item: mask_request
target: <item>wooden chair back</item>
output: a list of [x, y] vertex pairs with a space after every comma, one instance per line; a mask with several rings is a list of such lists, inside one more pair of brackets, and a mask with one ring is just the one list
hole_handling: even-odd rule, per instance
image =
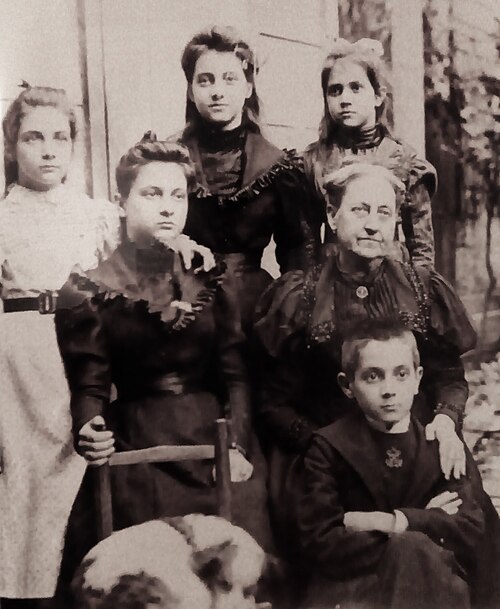
[[184, 445], [160, 446], [136, 450], [114, 453], [106, 464], [99, 467], [96, 471], [95, 504], [96, 503], [98, 535], [99, 540], [109, 537], [113, 531], [112, 501], [110, 477], [110, 468], [116, 466], [160, 462], [174, 462], [186, 460], [213, 460], [215, 465], [216, 479], [217, 513], [230, 521], [232, 516], [231, 509], [231, 484], [229, 458], [229, 445], [228, 420], [218, 418], [215, 422], [215, 438], [214, 445], [196, 445], [192, 446]]

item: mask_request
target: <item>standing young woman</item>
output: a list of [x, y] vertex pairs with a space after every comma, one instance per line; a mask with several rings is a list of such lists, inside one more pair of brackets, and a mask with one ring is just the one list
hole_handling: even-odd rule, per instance
[[69, 405], [70, 398], [56, 339], [53, 314], [60, 289], [75, 264], [86, 268], [94, 266], [118, 244], [118, 210], [110, 202], [93, 200], [66, 183], [76, 137], [76, 118], [63, 89], [26, 86], [8, 109], [3, 122], [7, 194], [0, 202], [0, 259], [1, 277], [0, 292], [3, 308], [0, 318], [0, 445], [2, 452], [0, 484], [0, 595], [2, 608], [39, 606], [38, 599], [51, 597], [55, 590], [66, 523], [85, 468], [85, 462], [73, 451]]
[[195, 240], [223, 256], [229, 270], [229, 281], [225, 284], [237, 293], [243, 326], [248, 336], [256, 302], [271, 280], [270, 275], [260, 267], [263, 251], [273, 237], [276, 244], [276, 257], [282, 272], [301, 267], [314, 253], [319, 238], [309, 229], [312, 221], [307, 184], [300, 164], [293, 153], [280, 150], [262, 136], [259, 121], [259, 101], [254, 80], [258, 71], [255, 55], [249, 44], [230, 27], [213, 27], [197, 34], [187, 45], [182, 56], [182, 65], [187, 81], [186, 125], [180, 139], [189, 148], [196, 167], [196, 175], [200, 187], [191, 204], [186, 231]]

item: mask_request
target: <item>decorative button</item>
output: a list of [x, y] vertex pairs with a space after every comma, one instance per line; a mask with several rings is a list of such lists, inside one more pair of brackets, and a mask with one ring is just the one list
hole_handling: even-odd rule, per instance
[[369, 293], [367, 287], [362, 285], [363, 286], [359, 286], [356, 290], [356, 294], [358, 298], [363, 299], [367, 297]]

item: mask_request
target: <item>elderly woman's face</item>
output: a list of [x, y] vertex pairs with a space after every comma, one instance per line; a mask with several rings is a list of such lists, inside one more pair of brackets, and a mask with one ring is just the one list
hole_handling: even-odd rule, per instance
[[187, 180], [182, 167], [174, 163], [168, 162], [153, 161], [141, 167], [136, 178], [131, 187], [129, 195], [123, 203], [123, 208], [126, 215], [127, 234], [130, 240], [140, 244], [148, 244], [154, 239], [167, 245], [179, 235], [184, 230], [188, 206]]
[[396, 196], [392, 186], [385, 178], [378, 176], [361, 176], [355, 178], [347, 184], [340, 207], [333, 221], [339, 244], [347, 250], [351, 251], [364, 258], [373, 258], [386, 256], [393, 247], [396, 222]]

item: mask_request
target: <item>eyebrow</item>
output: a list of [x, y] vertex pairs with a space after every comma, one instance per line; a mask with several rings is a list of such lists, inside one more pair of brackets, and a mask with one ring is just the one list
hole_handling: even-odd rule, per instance
[[41, 132], [37, 130], [29, 130], [27, 131], [22, 131], [20, 132], [20, 136], [33, 135], [42, 136], [42, 132]]
[[370, 367], [362, 370], [362, 375], [364, 375], [368, 374], [372, 372], [376, 372], [377, 374], [384, 373], [384, 369], [383, 368], [375, 367]]
[[163, 193], [163, 191], [161, 187], [153, 185], [146, 185], [142, 187], [141, 186], [140, 191], [141, 193], [151, 190], [155, 192], [155, 194], [158, 193]]

